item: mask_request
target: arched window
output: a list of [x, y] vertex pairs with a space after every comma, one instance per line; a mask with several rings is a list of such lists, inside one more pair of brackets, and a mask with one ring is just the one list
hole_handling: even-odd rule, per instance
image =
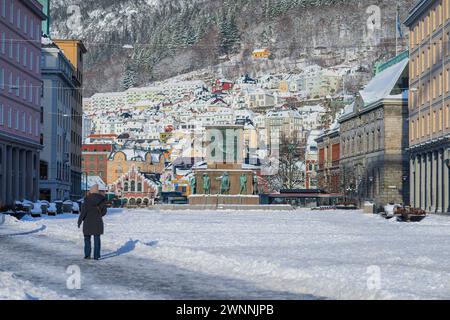
[[143, 191], [142, 188], [142, 184], [140, 181], [137, 185], [137, 190], [138, 192], [142, 192]]
[[126, 182], [124, 184], [124, 191], [127, 192], [129, 191], [129, 184], [130, 183]]
[[136, 188], [136, 184], [135, 181], [131, 181], [131, 192], [135, 192], [136, 191], [135, 186]]

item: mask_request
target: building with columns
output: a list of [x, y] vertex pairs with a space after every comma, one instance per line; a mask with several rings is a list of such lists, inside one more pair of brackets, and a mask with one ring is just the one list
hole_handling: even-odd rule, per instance
[[450, 0], [422, 0], [415, 5], [405, 23], [410, 28], [410, 57], [411, 61], [410, 76], [410, 99], [409, 106], [410, 128], [410, 172], [411, 206], [431, 212], [442, 213], [450, 211], [450, 112]]
[[41, 149], [40, 136], [40, 91], [42, 81], [40, 67], [41, 39], [41, 23], [45, 17], [42, 6], [37, 0], [0, 0], [0, 204], [11, 204], [17, 200], [37, 200], [39, 193], [39, 154]]
[[408, 144], [408, 74], [409, 66], [408, 51], [400, 55], [380, 66], [378, 73], [358, 95], [354, 103], [346, 107], [339, 119], [340, 129], [340, 168], [342, 192], [349, 198], [361, 205], [365, 200], [371, 200], [380, 208], [389, 203], [409, 204], [409, 188], [408, 175], [409, 171]]

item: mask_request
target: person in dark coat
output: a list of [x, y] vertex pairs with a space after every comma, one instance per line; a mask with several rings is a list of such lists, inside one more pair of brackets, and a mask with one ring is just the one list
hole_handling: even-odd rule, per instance
[[106, 200], [105, 196], [99, 193], [99, 189], [98, 185], [94, 185], [90, 190], [89, 194], [85, 199], [83, 203], [78, 221], [78, 229], [83, 223], [83, 228], [85, 247], [85, 259], [91, 259], [91, 237], [94, 236], [94, 260], [100, 260], [101, 244], [100, 237], [104, 232], [104, 226], [102, 217], [106, 215], [107, 211]]

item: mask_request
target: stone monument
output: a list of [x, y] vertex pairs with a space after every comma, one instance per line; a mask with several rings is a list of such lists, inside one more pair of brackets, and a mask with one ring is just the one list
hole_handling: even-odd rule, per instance
[[244, 126], [234, 125], [227, 125], [225, 126], [212, 126], [206, 128], [206, 158], [207, 168], [194, 169], [194, 175], [197, 182], [196, 193], [189, 196], [189, 204], [196, 205], [219, 205], [223, 204], [238, 205], [259, 205], [259, 200], [256, 173], [252, 170], [243, 169], [243, 156], [244, 152], [243, 133]]

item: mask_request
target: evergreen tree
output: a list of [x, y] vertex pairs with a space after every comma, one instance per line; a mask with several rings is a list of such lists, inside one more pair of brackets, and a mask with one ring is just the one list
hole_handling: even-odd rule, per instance
[[220, 54], [227, 54], [234, 53], [239, 48], [240, 42], [240, 32], [237, 25], [235, 16], [234, 12], [231, 10], [227, 12], [223, 12], [220, 18], [219, 25], [219, 32], [220, 42], [219, 46]]
[[121, 86], [123, 90], [127, 90], [135, 86], [136, 85], [136, 81], [137, 73], [135, 68], [129, 63], [130, 64], [127, 64], [124, 71], [122, 75], [122, 81]]

